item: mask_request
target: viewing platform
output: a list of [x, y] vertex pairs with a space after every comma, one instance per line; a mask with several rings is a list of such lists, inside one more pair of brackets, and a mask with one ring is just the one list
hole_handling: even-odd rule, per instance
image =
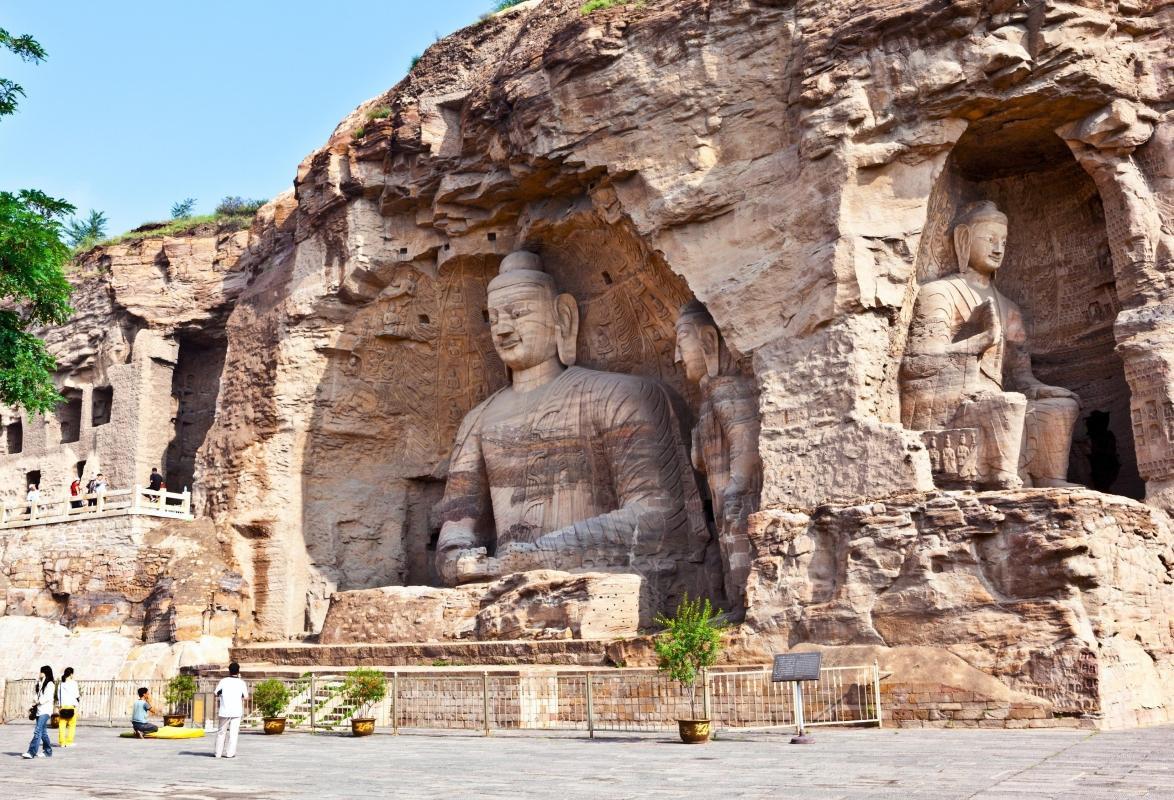
[[103, 492], [38, 500], [34, 503], [26, 501], [0, 503], [0, 529], [11, 529], [50, 524], [66, 523], [86, 519], [123, 516], [147, 516], [192, 521], [190, 489], [179, 493], [152, 490], [137, 486], [132, 489], [116, 489]]

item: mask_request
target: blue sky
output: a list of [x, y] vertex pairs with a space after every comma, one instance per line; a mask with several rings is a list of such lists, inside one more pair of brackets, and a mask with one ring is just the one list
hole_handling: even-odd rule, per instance
[[108, 214], [110, 235], [168, 216], [171, 204], [188, 196], [197, 198], [196, 213], [210, 213], [223, 195], [268, 198], [291, 186], [299, 161], [324, 142], [338, 121], [361, 102], [390, 88], [404, 76], [412, 58], [439, 37], [473, 22], [494, 4], [494, 0], [336, 2], [300, 0], [207, 0], [199, 3], [61, 0], [0, 0], [0, 27], [15, 35], [30, 33], [47, 49], [50, 58], [39, 65], [25, 64], [7, 52], [0, 53], [0, 74], [22, 84], [27, 94], [15, 115], [0, 119], [0, 191], [35, 187], [73, 203], [83, 213], [93, 207]]

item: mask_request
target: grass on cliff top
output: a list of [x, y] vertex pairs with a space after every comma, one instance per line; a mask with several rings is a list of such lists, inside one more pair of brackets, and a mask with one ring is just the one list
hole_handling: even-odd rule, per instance
[[640, 6], [644, 4], [644, 0], [589, 0], [580, 7], [581, 14], [587, 15], [595, 11], [620, 6], [633, 5]]
[[219, 229], [231, 228], [237, 230], [247, 227], [252, 223], [254, 214], [209, 214], [159, 222], [147, 223], [135, 229], [101, 241], [96, 246], [105, 246], [128, 243], [145, 239], [181, 235], [206, 225], [215, 225]]

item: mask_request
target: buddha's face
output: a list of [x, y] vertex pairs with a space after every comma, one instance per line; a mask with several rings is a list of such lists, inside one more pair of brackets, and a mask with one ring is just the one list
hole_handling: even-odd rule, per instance
[[676, 325], [676, 346], [675, 361], [683, 365], [686, 376], [690, 382], [699, 383], [707, 374], [707, 367], [701, 334], [700, 326], [690, 321], [682, 321]]
[[493, 344], [500, 358], [507, 367], [516, 371], [530, 368], [557, 357], [558, 321], [555, 299], [545, 287], [533, 284], [518, 284], [493, 290], [488, 294], [488, 313]]
[[1005, 251], [1007, 228], [1004, 223], [994, 220], [983, 220], [972, 226], [969, 259], [970, 268], [985, 274], [991, 274], [1000, 268]]

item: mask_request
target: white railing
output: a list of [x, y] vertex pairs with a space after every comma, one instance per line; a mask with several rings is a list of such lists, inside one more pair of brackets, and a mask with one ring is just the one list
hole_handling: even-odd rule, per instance
[[180, 493], [153, 490], [136, 486], [132, 489], [113, 489], [95, 493], [63, 496], [35, 501], [0, 502], [0, 528], [14, 528], [68, 522], [83, 518], [130, 515], [140, 515], [189, 520], [193, 518], [191, 511], [191, 492], [186, 489]]

